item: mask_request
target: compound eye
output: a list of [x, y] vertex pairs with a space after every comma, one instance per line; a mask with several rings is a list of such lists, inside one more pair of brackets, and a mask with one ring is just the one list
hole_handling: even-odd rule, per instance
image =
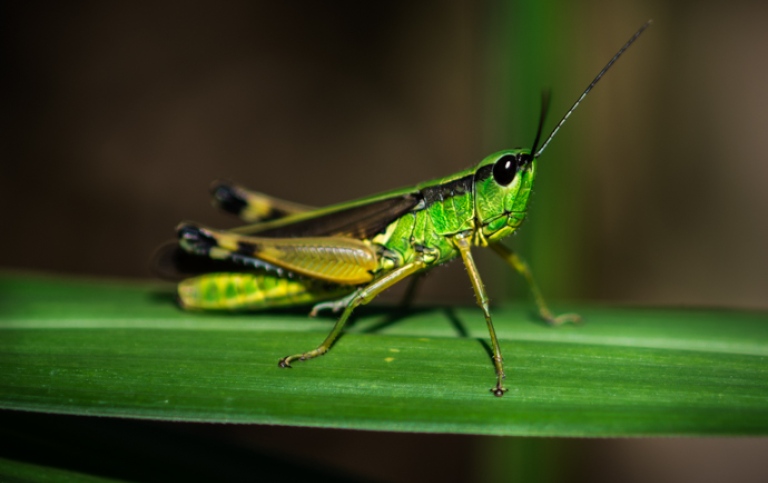
[[494, 179], [499, 185], [506, 186], [510, 184], [514, 180], [521, 162], [520, 157], [508, 154], [503, 156], [498, 160], [496, 162], [493, 167], [492, 174]]

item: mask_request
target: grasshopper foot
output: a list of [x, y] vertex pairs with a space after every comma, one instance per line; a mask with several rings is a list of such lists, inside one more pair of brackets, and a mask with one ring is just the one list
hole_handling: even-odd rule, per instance
[[494, 396], [498, 397], [502, 397], [508, 390], [509, 389], [503, 387], [499, 381], [495, 387], [490, 390], [493, 394]]
[[278, 361], [278, 366], [282, 368], [292, 368], [291, 362], [296, 360], [303, 361], [317, 357], [325, 354], [328, 350], [328, 348], [324, 346], [321, 346], [316, 349], [305, 353], [288, 356], [283, 358]]

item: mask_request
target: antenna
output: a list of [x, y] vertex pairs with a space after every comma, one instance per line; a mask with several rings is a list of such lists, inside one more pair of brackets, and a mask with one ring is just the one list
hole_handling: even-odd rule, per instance
[[[612, 66], [618, 59], [652, 23], [652, 20], [648, 20], [645, 24], [638, 29], [634, 34], [603, 68], [592, 81], [589, 85], [562, 118], [552, 131], [549, 136], [538, 151], [534, 154], [533, 158], [538, 158], [544, 151], [561, 127], [568, 119], [573, 112], [587, 95], [603, 76]], [[534, 142], [534, 151], [536, 147]]]
[[551, 97], [551, 93], [549, 89], [542, 90], [542, 101], [539, 121], [535, 138], [531, 149], [531, 153], [535, 153], [538, 146], [543, 128], [544, 123], [546, 118], [549, 106]]

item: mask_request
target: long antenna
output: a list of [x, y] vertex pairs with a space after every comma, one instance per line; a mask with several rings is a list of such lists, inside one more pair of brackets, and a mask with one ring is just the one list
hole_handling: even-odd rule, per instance
[[537, 129], [535, 138], [531, 149], [531, 153], [535, 152], [538, 146], [541, 136], [543, 130], [543, 126], [546, 118], [549, 106], [551, 97], [551, 93], [549, 89], [545, 89], [542, 93], [542, 99], [540, 115]]
[[547, 139], [538, 151], [534, 153], [534, 158], [538, 158], [542, 154], [561, 127], [568, 119], [573, 112], [592, 89], [617, 60], [652, 23], [652, 20], [648, 20], [624, 45], [613, 57], [597, 75], [559, 122], [552, 131]]

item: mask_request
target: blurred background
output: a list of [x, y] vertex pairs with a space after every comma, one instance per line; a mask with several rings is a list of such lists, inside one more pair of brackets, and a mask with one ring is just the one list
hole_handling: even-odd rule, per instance
[[[502, 149], [530, 145], [534, 138], [543, 87], [553, 90], [547, 133], [614, 52], [650, 17], [655, 22], [580, 107], [543, 156], [528, 221], [510, 243], [527, 258], [549, 299], [640, 305], [709, 306], [755, 310], [768, 309], [768, 189], [768, 148], [768, 3], [745, 0], [496, 1], [332, 2], [29, 2], [0, 5], [3, 71], [0, 158], [0, 206], [4, 206], [0, 268], [91, 276], [150, 278], [149, 259], [155, 247], [173, 236], [173, 227], [183, 219], [218, 227], [233, 227], [238, 223], [211, 208], [207, 190], [212, 179], [225, 178], [285, 199], [313, 205], [336, 203], [450, 174]], [[488, 478], [488, 459], [508, 461], [572, 462], [557, 479], [604, 481], [670, 481], [700, 466], [697, 481], [718, 481], [718, 471], [758, 471], [751, 456], [767, 449], [766, 440], [690, 440], [574, 441], [403, 435], [301, 429], [221, 427], [240, 441], [336, 467], [362, 478], [394, 482], [446, 469], [444, 481]], [[471, 288], [460, 264], [452, 264], [424, 283], [420, 302], [473, 301]], [[481, 271], [495, 301], [513, 296], [517, 278], [489, 256], [480, 256]], [[386, 460], [418, 453], [410, 468]], [[360, 446], [379, 458], [360, 464]], [[317, 453], [317, 441], [337, 451]], [[297, 439], [310, 443], [291, 449]]]

